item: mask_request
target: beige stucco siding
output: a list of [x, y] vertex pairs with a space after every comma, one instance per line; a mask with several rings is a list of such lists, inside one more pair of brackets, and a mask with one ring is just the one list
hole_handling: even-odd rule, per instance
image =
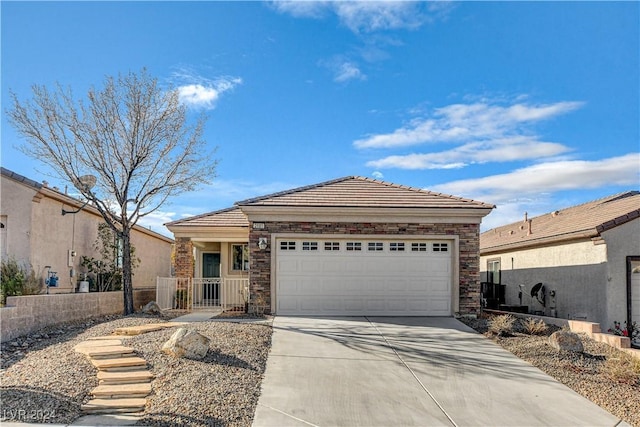
[[595, 245], [590, 239], [585, 241], [571, 242], [559, 245], [552, 245], [544, 247], [516, 250], [493, 255], [481, 255], [481, 271], [486, 271], [487, 267], [487, 260], [501, 258], [501, 266], [503, 270], [510, 269], [541, 268], [598, 264], [606, 262], [607, 258], [606, 244]]
[[[50, 293], [66, 293], [75, 291], [83, 268], [80, 264], [82, 256], [99, 258], [98, 254], [94, 247], [98, 232], [98, 225], [105, 221], [92, 208], [86, 207], [76, 214], [62, 215], [62, 210], [75, 211], [81, 205], [66, 195], [49, 188], [36, 189], [33, 182], [29, 183], [19, 182], [2, 174], [0, 215], [6, 217], [7, 243], [7, 256], [12, 257], [24, 265], [31, 266], [44, 283], [48, 270], [56, 272], [59, 279], [58, 287], [50, 289]], [[133, 283], [135, 289], [155, 287], [156, 277], [170, 275], [172, 240], [137, 226], [131, 233], [132, 244], [136, 247], [136, 256], [142, 260], [134, 273]], [[69, 257], [69, 251], [75, 251], [75, 257]]]
[[608, 253], [607, 276], [607, 297], [606, 302], [608, 315], [605, 322], [608, 328], [612, 326], [614, 321], [624, 322], [626, 320], [627, 300], [626, 290], [627, 276], [627, 256], [640, 256], [640, 219], [636, 219], [606, 231], [602, 232], [602, 237], [607, 243]]
[[135, 248], [135, 254], [141, 261], [134, 272], [133, 281], [134, 289], [151, 288], [155, 288], [156, 284], [156, 278], [159, 276], [168, 278], [171, 274], [171, 250], [172, 242], [168, 242], [134, 229], [132, 230], [131, 241]]
[[21, 184], [3, 177], [1, 180], [0, 193], [0, 214], [6, 217], [6, 248], [9, 255], [13, 257], [19, 262], [28, 262], [30, 257], [31, 243], [30, 239], [31, 231], [31, 208], [32, 200], [36, 193], [35, 189], [31, 189]]
[[[554, 307], [558, 317], [584, 319], [602, 324], [605, 330], [612, 326], [614, 320], [624, 321], [626, 317], [627, 298], [626, 293], [626, 257], [632, 255], [640, 255], [640, 219], [636, 219], [601, 233], [601, 239], [587, 239], [571, 242], [560, 242], [554, 245], [482, 255], [480, 263], [482, 281], [486, 279], [487, 261], [499, 259], [501, 264], [501, 283], [505, 285], [505, 302], [510, 305], [518, 304], [519, 285], [524, 285], [523, 305], [528, 305], [531, 311], [541, 311], [550, 316]], [[549, 295], [547, 307], [542, 307], [535, 299], [531, 298], [529, 292], [535, 283], [543, 283], [548, 291], [556, 290], [555, 304]]]

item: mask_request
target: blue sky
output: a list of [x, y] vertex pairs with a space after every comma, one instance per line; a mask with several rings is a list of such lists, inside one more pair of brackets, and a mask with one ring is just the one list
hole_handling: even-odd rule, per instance
[[349, 175], [359, 175], [489, 202], [499, 207], [483, 221], [483, 230], [520, 219], [526, 211], [531, 216], [627, 190], [636, 190], [640, 187], [639, 74], [639, 2], [627, 2], [101, 2], [1, 2], [2, 166], [36, 180], [46, 179], [63, 189], [65, 182], [50, 179], [47, 164], [24, 157], [16, 148], [22, 142], [5, 119], [11, 89], [22, 99], [29, 98], [31, 84], [71, 86], [77, 96], [102, 83], [104, 76], [146, 68], [163, 83], [179, 89], [194, 118], [203, 111], [208, 117], [205, 138], [212, 147], [217, 146], [218, 176], [209, 186], [174, 199], [143, 223], [165, 234], [164, 222], [227, 207], [238, 200]]

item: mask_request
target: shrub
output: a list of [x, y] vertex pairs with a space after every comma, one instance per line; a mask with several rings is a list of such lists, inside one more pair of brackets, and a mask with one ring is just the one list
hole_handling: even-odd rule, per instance
[[490, 322], [489, 325], [489, 332], [496, 335], [501, 336], [509, 336], [513, 332], [513, 328], [516, 320], [514, 316], [510, 315], [502, 315], [494, 317]]
[[42, 285], [40, 280], [36, 275], [32, 268], [20, 265], [15, 259], [10, 258], [1, 260], [0, 269], [0, 288], [1, 298], [0, 302], [3, 306], [6, 302], [6, 296], [32, 295], [40, 293]]
[[620, 357], [615, 357], [607, 358], [602, 368], [603, 375], [609, 379], [616, 382], [634, 385], [636, 384], [640, 384], [640, 360], [632, 357], [626, 354], [621, 354]]
[[533, 318], [527, 318], [523, 323], [524, 329], [527, 334], [532, 335], [543, 335], [547, 332], [548, 328], [545, 322], [541, 319], [537, 320]]

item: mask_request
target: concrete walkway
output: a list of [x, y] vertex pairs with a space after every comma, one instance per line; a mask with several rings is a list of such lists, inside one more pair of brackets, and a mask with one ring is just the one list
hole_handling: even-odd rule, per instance
[[529, 364], [521, 360], [453, 318], [319, 318], [275, 317], [273, 325], [272, 345], [253, 426], [488, 426], [626, 426], [628, 425]]

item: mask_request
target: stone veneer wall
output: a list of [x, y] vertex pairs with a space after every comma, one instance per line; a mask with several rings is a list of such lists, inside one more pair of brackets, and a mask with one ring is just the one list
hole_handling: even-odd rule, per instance
[[175, 241], [175, 276], [181, 278], [189, 278], [193, 277], [194, 270], [193, 247], [192, 241], [188, 238], [178, 237]]
[[108, 292], [40, 295], [27, 296], [7, 297], [7, 306], [0, 309], [0, 327], [1, 341], [4, 342], [47, 326], [77, 320], [81, 320], [103, 315], [124, 313], [123, 291]]
[[416, 236], [440, 235], [459, 236], [459, 315], [478, 315], [480, 311], [479, 252], [479, 224], [424, 224], [390, 223], [319, 223], [297, 222], [286, 223], [274, 222], [266, 222], [264, 229], [255, 230], [250, 226], [249, 244], [250, 252], [250, 285], [251, 301], [255, 302], [261, 295], [268, 313], [271, 305], [271, 245], [265, 250], [258, 249], [258, 241], [260, 237], [265, 237], [270, 242], [271, 233], [297, 233], [322, 235], [327, 234], [368, 235], [382, 234]]

